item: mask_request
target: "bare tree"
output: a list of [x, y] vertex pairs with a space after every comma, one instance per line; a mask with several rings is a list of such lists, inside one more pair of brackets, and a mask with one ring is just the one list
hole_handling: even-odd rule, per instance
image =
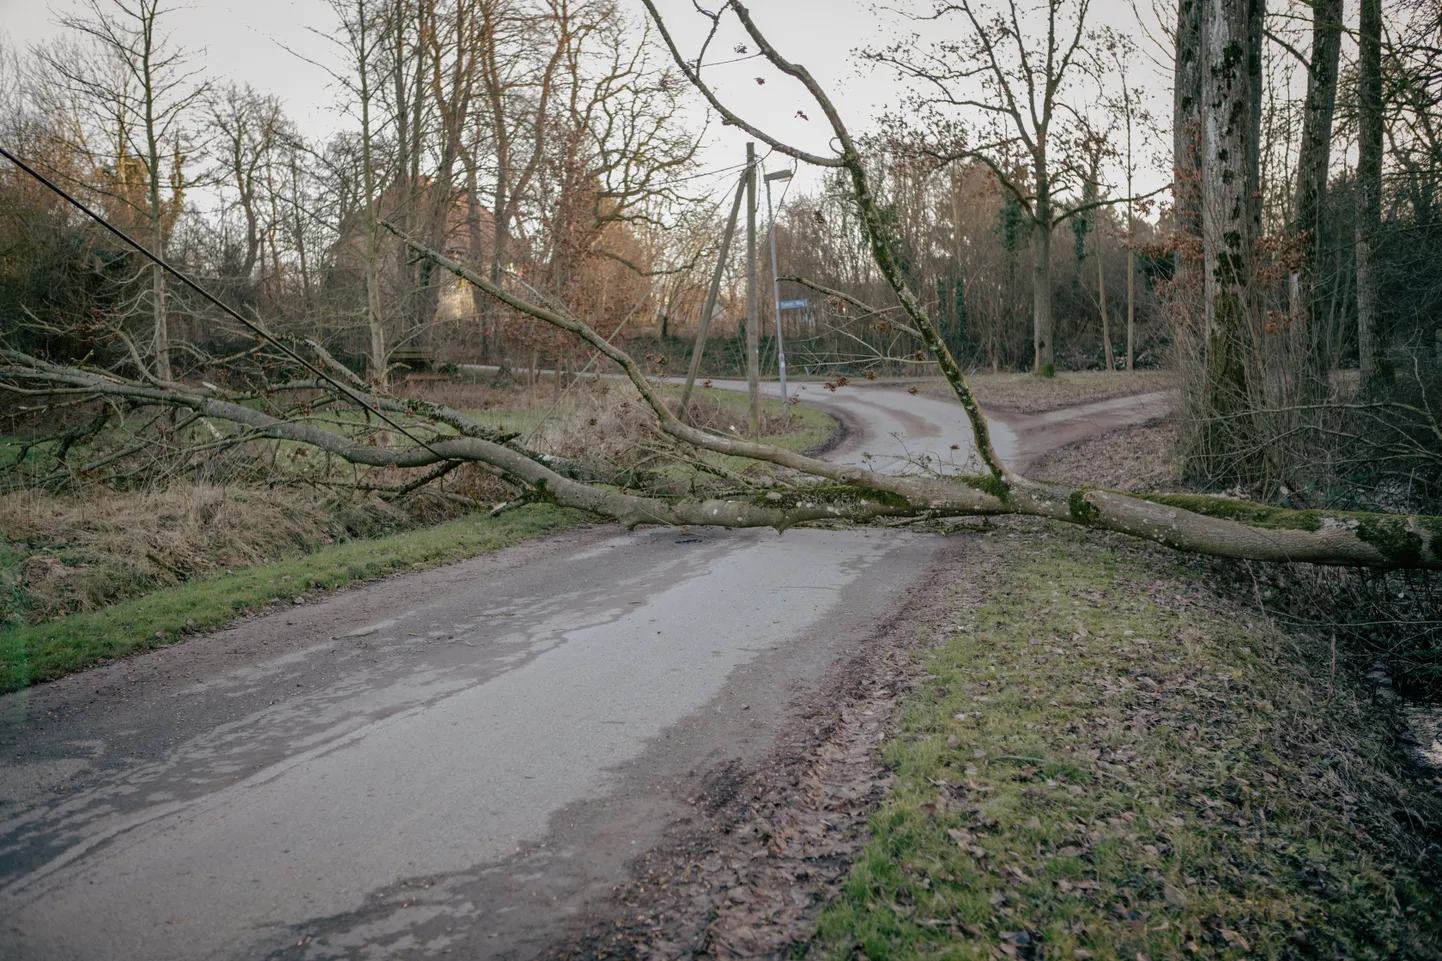
[[1107, 159], [1114, 159], [1116, 152], [1111, 143], [1116, 133], [1114, 124], [1102, 129], [1094, 129], [1086, 119], [1082, 117], [1074, 153], [1081, 160], [1082, 202], [1089, 209], [1073, 218], [1072, 225], [1077, 238], [1076, 259], [1079, 273], [1086, 250], [1086, 233], [1095, 234], [1094, 252], [1097, 272], [1097, 298], [1104, 363], [1106, 371], [1112, 371], [1115, 367], [1111, 337], [1105, 269], [1105, 254], [1099, 202], [1106, 192], [1102, 169]]
[[[188, 179], [184, 170], [187, 131], [185, 125], [193, 108], [205, 94], [204, 85], [197, 83], [186, 53], [173, 45], [163, 31], [163, 0], [84, 0], [81, 13], [61, 18], [61, 24], [95, 44], [94, 55], [75, 61], [54, 48], [41, 51], [47, 69], [67, 83], [73, 95], [97, 115], [113, 140], [111, 156], [97, 156], [97, 162], [111, 164], [117, 183], [109, 190], [110, 196], [131, 207], [144, 222], [150, 250], [163, 259]], [[163, 270], [153, 264], [148, 271], [150, 284], [142, 300], [152, 328], [148, 350], [156, 376], [170, 380], [171, 368], [167, 279]]]
[[384, 386], [388, 379], [389, 348], [382, 309], [381, 286], [381, 261], [376, 150], [383, 126], [376, 115], [383, 75], [381, 58], [385, 50], [384, 13], [377, 0], [327, 0], [337, 20], [338, 36], [330, 37], [345, 58], [343, 67], [327, 70], [348, 97], [348, 107], [356, 111], [359, 122], [360, 209], [363, 217], [362, 253], [365, 295], [365, 325], [368, 335], [368, 374], [373, 383]]
[[[1156, 125], [1151, 113], [1142, 107], [1143, 91], [1131, 83], [1131, 67], [1139, 48], [1130, 38], [1109, 27], [1101, 32], [1099, 39], [1109, 68], [1115, 71], [1118, 80], [1116, 92], [1109, 99], [1108, 108], [1119, 120], [1125, 135], [1125, 146], [1120, 158], [1123, 168], [1126, 203], [1125, 218], [1127, 273], [1127, 311], [1125, 369], [1132, 372], [1135, 360], [1137, 227], [1135, 178], [1138, 166], [1135, 141], [1139, 135], [1151, 140], [1157, 136]], [[1182, 6], [1195, 0], [1180, 0]]]
[[[656, 440], [682, 456], [717, 455], [742, 458], [773, 467], [765, 484], [716, 468], [683, 491], [666, 475], [606, 475], [529, 450], [513, 436], [484, 428], [453, 409], [390, 395], [350, 373], [315, 342], [287, 340], [231, 310], [228, 315], [254, 332], [255, 349], [230, 362], [238, 377], [197, 386], [160, 381], [126, 358], [108, 369], [67, 366], [16, 350], [0, 349], [0, 386], [25, 397], [63, 398], [66, 403], [112, 400], [136, 406], [186, 409], [232, 431], [222, 442], [275, 439], [311, 445], [349, 463], [423, 472], [409, 483], [425, 483], [459, 463], [475, 463], [522, 489], [520, 500], [544, 500], [584, 509], [626, 522], [776, 527], [818, 520], [1016, 513], [1125, 533], [1181, 549], [1220, 556], [1382, 567], [1442, 568], [1442, 518], [1326, 511], [1290, 511], [1226, 498], [1129, 495], [1032, 480], [1007, 468], [990, 441], [988, 426], [930, 311], [904, 275], [878, 204], [865, 158], [827, 93], [804, 67], [786, 59], [768, 40], [743, 4], [731, 0], [717, 17], [734, 15], [773, 69], [802, 83], [833, 132], [833, 150], [816, 154], [786, 143], [726, 106], [675, 41], [650, 0], [645, 3], [682, 73], [723, 118], [777, 151], [845, 174], [877, 269], [894, 295], [905, 330], [931, 353], [968, 417], [982, 474], [889, 474], [827, 461], [685, 424], [629, 354], [573, 312], [524, 297], [386, 223], [413, 251], [516, 311], [575, 338], [621, 371], [652, 416]], [[343, 402], [376, 415], [395, 431], [388, 441], [348, 430], [345, 420], [317, 417], [317, 405]], [[1237, 83], [1218, 77], [1212, 87], [1227, 94]], [[1246, 111], [1225, 112], [1247, 125]], [[1230, 179], [1246, 182], [1244, 170]]]
[[280, 147], [282, 131], [282, 112], [278, 99], [259, 94], [251, 88], [228, 84], [208, 104], [209, 122], [212, 132], [212, 147], [219, 169], [216, 180], [219, 185], [234, 190], [236, 204], [244, 221], [244, 249], [237, 270], [239, 278], [250, 281], [266, 239], [267, 224], [263, 193], [267, 185], [264, 180], [274, 152]]
[[[951, 141], [971, 141], [944, 154], [957, 159], [968, 157], [987, 162], [1033, 223], [1033, 297], [1034, 373], [1050, 377], [1055, 369], [1051, 266], [1051, 244], [1054, 227], [1082, 210], [1059, 203], [1060, 196], [1073, 187], [1065, 157], [1056, 157], [1056, 145], [1064, 141], [1063, 125], [1076, 109], [1065, 100], [1078, 75], [1088, 67], [1083, 43], [1091, 0], [1045, 0], [1036, 17], [1016, 0], [991, 8], [983, 0], [935, 3], [930, 14], [922, 17], [931, 33], [957, 23], [961, 39], [948, 39], [924, 50], [914, 41], [869, 54], [922, 86], [917, 105], [935, 112], [948, 108], [970, 108], [987, 118], [978, 129]], [[1006, 152], [1020, 152], [1029, 159], [1030, 184], [1019, 182], [1003, 159]]]

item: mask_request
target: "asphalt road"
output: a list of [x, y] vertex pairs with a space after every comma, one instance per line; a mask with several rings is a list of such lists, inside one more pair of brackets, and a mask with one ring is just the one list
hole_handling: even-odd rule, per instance
[[[913, 395], [902, 389], [881, 386], [855, 385], [829, 392], [822, 383], [808, 381], [789, 385], [789, 394], [799, 397], [803, 404], [831, 412], [853, 428], [843, 442], [828, 457], [838, 462], [866, 466], [879, 471], [914, 471], [920, 469], [977, 472], [983, 469], [971, 455], [973, 446], [969, 424], [955, 399], [919, 394]], [[1018, 436], [1004, 421], [989, 417], [993, 445], [1001, 459], [1010, 462], [1018, 450]], [[745, 392], [745, 381], [720, 380], [711, 382], [713, 387]], [[779, 400], [779, 388], [774, 382], [762, 385], [764, 395]]]
[[[923, 581], [944, 539], [891, 531], [620, 531], [599, 525], [430, 572], [398, 577], [251, 618], [223, 631], [0, 699], [0, 959], [154, 961], [171, 959], [537, 956], [626, 875], [628, 862], [771, 749], [775, 732], [845, 655], [867, 642]], [[959, 408], [943, 400], [872, 388], [829, 395], [809, 384], [802, 395], [843, 415], [852, 431], [833, 457], [885, 467], [923, 454], [964, 461], [967, 441]], [[996, 438], [1004, 457], [1017, 448], [1015, 437], [1003, 427]]]

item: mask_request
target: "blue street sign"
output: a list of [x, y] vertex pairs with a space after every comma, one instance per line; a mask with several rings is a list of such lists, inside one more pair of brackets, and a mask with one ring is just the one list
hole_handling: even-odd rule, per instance
[[800, 309], [806, 307], [808, 303], [807, 299], [780, 300], [778, 307], [782, 310]]

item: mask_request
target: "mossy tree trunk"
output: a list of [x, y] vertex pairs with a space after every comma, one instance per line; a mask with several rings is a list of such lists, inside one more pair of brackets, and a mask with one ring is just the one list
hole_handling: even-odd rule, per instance
[[1203, 428], [1188, 459], [1190, 471], [1220, 482], [1255, 482], [1258, 478], [1257, 461], [1263, 452], [1250, 422], [1259, 400], [1250, 360], [1260, 355], [1260, 327], [1254, 287], [1254, 249], [1260, 230], [1260, 198], [1257, 190], [1260, 128], [1258, 121], [1262, 0], [1204, 0], [1202, 5], [1201, 204], [1204, 275], [1203, 279], [1206, 376], [1201, 415]]

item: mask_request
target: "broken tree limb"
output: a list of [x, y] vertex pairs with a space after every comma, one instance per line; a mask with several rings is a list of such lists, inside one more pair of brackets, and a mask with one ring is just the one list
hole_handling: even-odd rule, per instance
[[[60, 366], [14, 351], [0, 350], [0, 387], [17, 393], [78, 395], [190, 410], [206, 418], [245, 426], [255, 436], [310, 445], [357, 466], [428, 470], [453, 461], [477, 462], [527, 491], [525, 499], [581, 509], [632, 526], [642, 524], [788, 528], [816, 521], [864, 522], [887, 518], [1015, 514], [1056, 520], [1147, 539], [1180, 550], [1226, 558], [1388, 568], [1442, 569], [1442, 518], [1347, 512], [1283, 510], [1226, 498], [1188, 495], [1137, 496], [1017, 478], [1009, 483], [988, 475], [891, 475], [832, 464], [762, 445], [716, 436], [673, 422], [673, 430], [697, 440], [696, 447], [728, 454], [766, 448], [765, 460], [831, 481], [827, 484], [803, 483], [781, 490], [709, 495], [635, 494], [600, 486], [600, 474], [583, 481], [567, 475], [585, 476], [557, 460], [482, 437], [440, 433], [421, 446], [400, 449], [365, 443], [308, 422], [283, 419], [204, 389], [123, 378], [107, 372]], [[435, 420], [443, 425], [464, 415], [441, 407]]]

